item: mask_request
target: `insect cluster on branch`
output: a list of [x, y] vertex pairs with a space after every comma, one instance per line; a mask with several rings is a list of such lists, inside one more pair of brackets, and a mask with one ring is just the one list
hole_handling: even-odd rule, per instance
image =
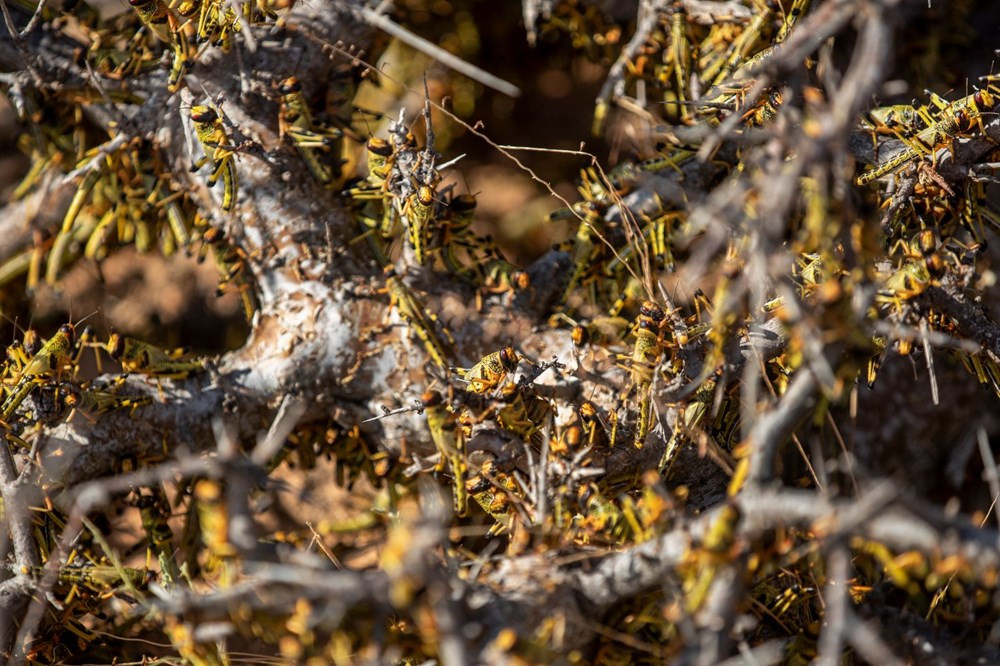
[[[588, 653], [573, 651], [570, 660], [606, 663], [663, 662], [691, 648], [692, 619], [708, 611], [722, 576], [736, 575], [734, 607], [753, 621], [744, 636], [756, 646], [781, 636], [790, 664], [815, 658], [832, 579], [820, 532], [775, 526], [764, 539], [745, 539], [739, 498], [780, 476], [790, 484], [823, 490], [857, 484], [850, 467], [822, 470], [822, 437], [808, 455], [794, 426], [845, 446], [837, 422], [894, 355], [922, 360], [938, 401], [933, 349], [941, 349], [1000, 396], [1000, 359], [952, 305], [994, 279], [982, 262], [1000, 222], [988, 189], [996, 180], [1000, 75], [983, 76], [964, 94], [866, 109], [832, 96], [833, 56], [810, 47], [807, 24], [833, 1], [647, 2], [629, 42], [623, 25], [582, 0], [548, 2], [537, 27], [541, 37], [568, 34], [573, 47], [592, 59], [613, 61], [589, 122], [597, 135], [634, 121], [650, 147], [606, 170], [595, 160], [579, 172], [577, 196], [535, 223], [570, 232], [537, 260], [520, 266], [485, 227], [476, 195], [462, 190], [436, 146], [429, 99], [415, 118], [402, 112], [369, 131], [383, 115], [322, 98], [329, 86], [286, 71], [258, 72], [256, 94], [281, 145], [265, 149], [193, 81], [253, 40], [288, 29], [288, 41], [304, 40], [283, 2], [133, 1], [131, 13], [114, 19], [17, 1], [14, 14], [39, 12], [46, 25], [72, 28], [88, 78], [71, 86], [35, 86], [26, 76], [1, 79], [23, 128], [17, 142], [32, 164], [10, 200], [25, 201], [57, 177], [75, 185], [64, 217], [0, 264], [0, 287], [58, 285], [73, 265], [101, 261], [120, 248], [213, 257], [221, 290], [236, 289], [251, 327], [268, 315], [266, 282], [239, 235], [250, 153], [293, 162], [329, 204], [343, 208], [352, 233], [330, 244], [372, 270], [344, 290], [349, 301], [383, 302], [386, 322], [358, 330], [363, 348], [337, 388], [349, 387], [391, 347], [415, 366], [397, 370], [412, 398], [368, 420], [347, 409], [292, 424], [252, 479], [261, 489], [289, 470], [308, 472], [335, 458], [334, 482], [368, 499], [354, 515], [286, 529], [278, 515], [251, 544], [240, 542], [233, 477], [196, 473], [141, 481], [115, 496], [116, 509], [136, 525], [84, 519], [81, 527], [51, 498], [63, 489], [43, 485], [44, 506], [31, 506], [32, 565], [8, 568], [47, 589], [45, 615], [26, 650], [45, 662], [81, 654], [102, 635], [122, 636], [156, 622], [187, 664], [228, 664], [227, 640], [270, 646], [292, 660], [439, 659], [441, 587], [412, 574], [418, 500], [436, 480], [449, 496], [442, 561], [470, 585], [503, 571], [503, 557], [595, 558], [656, 540], [714, 506], [713, 518], [673, 567], [677, 585], [641, 592], [608, 611]], [[45, 430], [75, 420], [135, 419], [173, 397], [155, 386], [215, 381], [212, 359], [113, 332], [103, 344], [74, 322], [44, 339], [31, 329], [6, 349], [0, 415], [11, 450], [31, 460]], [[873, 537], [837, 535], [853, 557], [846, 590], [852, 604], [898, 593], [924, 618], [989, 637], [997, 574], [940, 553], [896, 552]], [[294, 594], [244, 598], [187, 615], [175, 595], [241, 594], [255, 572], [242, 555], [258, 548], [290, 563], [318, 548], [336, 564], [376, 543], [378, 554], [360, 565], [386, 574], [386, 603], [355, 616]], [[818, 397], [788, 431], [801, 456], [781, 466], [763, 457], [769, 417], [807, 374]], [[155, 96], [194, 101], [183, 108], [183, 158], [155, 133], [135, 133], [131, 111]], [[562, 617], [517, 635], [501, 631], [488, 648], [528, 663], [554, 659], [563, 638]], [[121, 376], [88, 377], [82, 369], [86, 351], [101, 350], [121, 366]], [[872, 166], [824, 157], [839, 138], [835, 122]], [[420, 441], [379, 442], [396, 419], [416, 419]], [[165, 449], [153, 457], [114, 462], [119, 475], [151, 469], [176, 453]], [[529, 323], [507, 338], [489, 334], [483, 321], [519, 318]], [[461, 317], [445, 305], [442, 290], [469, 297]], [[101, 122], [91, 106], [115, 111]]]

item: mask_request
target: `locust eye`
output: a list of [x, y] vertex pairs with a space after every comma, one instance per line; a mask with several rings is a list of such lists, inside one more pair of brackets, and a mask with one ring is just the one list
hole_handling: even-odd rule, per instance
[[367, 150], [380, 156], [387, 157], [391, 156], [393, 152], [392, 146], [385, 140], [374, 136], [373, 138], [369, 139], [366, 145]]
[[59, 333], [65, 335], [69, 340], [70, 344], [73, 344], [75, 342], [76, 336], [74, 327], [70, 324], [63, 324], [59, 329]]
[[658, 323], [649, 318], [641, 320], [638, 325], [638, 328], [642, 330], [648, 331], [654, 334], [658, 332]]
[[215, 111], [208, 107], [193, 107], [191, 114], [191, 118], [194, 122], [203, 123], [212, 123], [216, 121], [218, 117]]
[[652, 319], [657, 323], [663, 320], [665, 316], [665, 314], [662, 309], [655, 303], [651, 301], [644, 301], [640, 308], [640, 314]]
[[109, 340], [107, 350], [112, 359], [116, 360], [120, 360], [124, 354], [125, 348], [125, 341], [124, 337], [118, 334], [112, 334]]
[[449, 204], [452, 209], [459, 212], [467, 212], [475, 209], [478, 203], [473, 195], [463, 194], [453, 199]]
[[433, 390], [422, 393], [421, 401], [425, 407], [433, 407], [442, 404], [443, 400], [441, 395], [438, 391]]
[[516, 368], [519, 360], [519, 357], [516, 351], [511, 347], [505, 347], [501, 352], [501, 362], [504, 368], [509, 371]]
[[203, 233], [202, 237], [203, 241], [211, 245], [219, 243], [223, 240], [223, 232], [217, 227], [210, 227]]

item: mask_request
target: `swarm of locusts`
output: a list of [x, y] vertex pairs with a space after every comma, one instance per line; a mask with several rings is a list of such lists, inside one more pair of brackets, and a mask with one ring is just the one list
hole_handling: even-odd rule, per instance
[[[430, 98], [415, 111], [354, 107], [350, 95], [360, 79], [319, 83], [286, 71], [250, 73], [280, 145], [264, 147], [202, 87], [198, 66], [234, 67], [241, 49], [266, 49], [316, 38], [294, 24], [291, 1], [130, 0], [129, 12], [108, 19], [81, 2], [56, 6], [16, 0], [5, 6], [9, 30], [67, 31], [86, 77], [57, 86], [37, 85], [38, 71], [0, 76], [21, 127], [16, 146], [31, 160], [8, 205], [27, 201], [56, 181], [73, 186], [64, 215], [0, 263], [1, 304], [9, 313], [15, 289], [58, 288], [73, 266], [97, 265], [120, 250], [211, 258], [219, 269], [219, 291], [236, 290], [251, 329], [268, 316], [254, 255], [240, 245], [248, 153], [291, 161], [350, 216], [351, 236], [331, 242], [368, 269], [345, 286], [346, 300], [382, 308], [382, 320], [359, 327], [360, 348], [337, 388], [354, 390], [391, 348], [397, 353], [399, 394], [267, 432], [278, 444], [253, 475], [253, 491], [285, 483], [268, 475], [335, 470], [324, 482], [352, 491], [366, 504], [353, 515], [285, 528], [290, 515], [263, 522], [268, 534], [247, 544], [235, 515], [232, 479], [200, 472], [141, 476], [178, 455], [174, 450], [115, 462], [115, 474], [137, 476], [108, 496], [114, 510], [101, 520], [73, 517], [58, 499], [60, 483], [41, 486], [28, 531], [5, 556], [3, 578], [27, 577], [43, 610], [18, 646], [25, 658], [45, 663], [124, 651], [119, 639], [167, 641], [164, 663], [238, 664], [240, 649], [302, 662], [466, 663], [448, 651], [442, 604], [460, 626], [458, 604], [432, 575], [414, 575], [415, 501], [437, 489], [449, 499], [433, 513], [451, 533], [423, 546], [469, 586], [503, 578], [506, 562], [562, 562], [580, 573], [600, 558], [649, 544], [704, 513], [713, 519], [687, 539], [667, 585], [639, 591], [590, 619], [554, 616], [526, 631], [501, 630], [481, 648], [485, 662], [663, 663], [694, 651], [700, 619], [718, 603], [718, 581], [730, 574], [745, 649], [769, 646], [778, 661], [801, 664], [817, 658], [833, 586], [846, 591], [846, 605], [892, 604], [936, 625], [984, 641], [997, 639], [996, 573], [939, 552], [895, 551], [877, 538], [818, 523], [809, 529], [776, 527], [765, 538], [748, 539], [739, 502], [776, 479], [826, 493], [858, 486], [850, 464], [818, 470], [824, 445], [845, 442], [840, 427], [892, 357], [908, 357], [939, 402], [936, 363], [966, 368], [989, 396], [1000, 395], [1000, 357], [970, 332], [985, 315], [964, 318], [956, 307], [996, 280], [983, 258], [1000, 229], [1000, 211], [988, 193], [1000, 161], [1000, 75], [985, 75], [960, 92], [928, 92], [910, 103], [840, 105], [830, 97], [834, 46], [811, 45], [807, 25], [837, 11], [833, 1], [646, 2], [632, 27], [582, 0], [536, 3], [532, 36], [569, 40], [577, 52], [609, 68], [587, 124], [598, 137], [619, 130], [642, 136], [633, 156], [606, 169], [595, 159], [580, 171], [576, 196], [535, 222], [549, 233], [569, 229], [546, 254], [523, 264], [514, 263], [477, 213], [477, 195], [460, 187], [461, 160], [437, 152]], [[46, 337], [29, 327], [8, 345], [0, 384], [7, 459], [33, 464], [49, 431], [81, 419], [98, 426], [115, 418], [139, 419], [174, 396], [164, 386], [216, 386], [218, 360], [71, 321]], [[255, 596], [250, 551], [285, 559], [273, 582], [319, 551], [336, 565], [385, 573], [385, 598], [357, 613], [343, 610], [383, 590], [314, 589], [337, 598], [334, 610], [289, 588]], [[776, 475], [773, 462], [759, 463], [762, 439], [779, 427], [756, 413], [792, 393], [805, 372], [820, 396], [786, 426], [800, 453]], [[181, 96], [182, 159], [154, 133], [135, 133], [125, 108]], [[820, 159], [835, 144], [827, 106], [841, 112], [855, 158]], [[593, 640], [562, 653], [572, 623], [588, 623]], [[850, 554], [843, 571], [831, 571], [824, 538]], [[116, 365], [107, 373], [85, 371], [90, 354]], [[459, 294], [467, 306], [458, 316], [443, 293]], [[375, 86], [372, 65], [352, 63]], [[484, 628], [470, 623], [465, 639], [476, 641]], [[181, 172], [205, 185], [186, 188]]]

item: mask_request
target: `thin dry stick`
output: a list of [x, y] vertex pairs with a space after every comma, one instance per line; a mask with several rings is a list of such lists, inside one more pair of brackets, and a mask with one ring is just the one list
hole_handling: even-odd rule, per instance
[[5, 24], [12, 39], [16, 45], [21, 46], [21, 37], [15, 26], [7, 5], [5, 0], [0, 0], [0, 11], [2, 11]]
[[625, 72], [629, 63], [649, 37], [656, 24], [658, 15], [661, 10], [666, 4], [663, 0], [642, 0], [638, 9], [638, 18], [635, 32], [621, 52], [615, 62], [611, 67], [596, 100], [599, 105], [606, 105], [609, 101], [623, 94], [625, 85]]
[[938, 384], [935, 369], [933, 354], [933, 350], [929, 339], [926, 319], [922, 318], [920, 322], [920, 337], [924, 350], [925, 360], [929, 375], [930, 385], [933, 405], [939, 405]]
[[287, 437], [295, 427], [300, 419], [306, 411], [308, 405], [303, 401], [295, 398], [290, 394], [286, 394], [266, 434], [257, 445], [251, 454], [250, 459], [254, 464], [263, 466], [281, 449]]
[[904, 666], [904, 662], [895, 656], [876, 631], [860, 620], [851, 609], [847, 608], [844, 613], [846, 628], [845, 633], [847, 640], [860, 656], [869, 663], [884, 666]]
[[644, 652], [658, 658], [662, 657], [662, 649], [659, 645], [644, 641], [631, 634], [619, 631], [609, 626], [605, 625], [577, 612], [572, 612], [569, 617], [569, 621], [577, 624], [596, 634], [617, 642], [630, 648]]
[[840, 448], [844, 456], [848, 474], [851, 480], [855, 495], [860, 495], [860, 489], [854, 471], [853, 461], [854, 457], [848, 450], [845, 442], [840, 431], [829, 410], [826, 411], [826, 419], [832, 430]]
[[36, 566], [40, 563], [34, 538], [31, 515], [25, 503], [24, 492], [18, 488], [18, 473], [10, 450], [5, 428], [0, 428], [0, 495], [2, 495], [5, 521], [9, 532], [14, 550], [15, 561], [21, 566]]
[[[806, 453], [800, 439], [797, 434], [793, 433], [791, 438], [807, 467], [814, 482], [821, 493], [826, 494], [826, 490], [821, 482], [809, 457]], [[756, 356], [760, 370], [759, 375], [763, 380], [772, 398], [776, 400], [778, 396], [772, 381], [767, 375], [765, 364], [758, 351], [754, 348], [752, 351]]]
[[46, 5], [48, 0], [38, 0], [38, 3], [32, 16], [28, 23], [19, 35], [22, 39], [28, 36], [37, 26], [41, 19], [43, 11]]
[[[984, 523], [992, 512], [1000, 496], [1000, 475], [997, 468], [996, 462], [989, 444], [989, 438], [984, 428], [980, 426], [977, 431], [977, 439], [980, 453], [982, 457], [984, 465], [984, 474], [989, 485], [993, 499], [984, 519]], [[996, 517], [999, 528], [1000, 526], [1000, 512], [997, 512]]]
[[748, 484], [759, 486], [770, 482], [774, 475], [773, 467], [778, 450], [785, 437], [792, 432], [804, 416], [812, 409], [815, 402], [815, 394], [819, 387], [815, 375], [806, 367], [799, 370], [792, 380], [788, 388], [774, 407], [772, 411], [762, 416], [751, 431], [750, 438], [753, 448], [751, 454]]
[[[232, 11], [235, 16], [243, 16], [248, 21], [241, 26], [240, 34], [246, 41], [247, 50], [251, 53], [257, 52], [257, 39], [253, 32], [253, 26], [249, 24], [249, 17], [244, 15], [242, 10], [235, 0], [224, 0], [224, 7]], [[233, 40], [234, 44], [238, 50], [238, 40]], [[239, 55], [237, 50], [237, 56]]]
[[305, 524], [310, 531], [313, 537], [310, 544], [315, 544], [324, 554], [337, 569], [343, 569], [344, 567], [340, 560], [326, 548], [321, 536], [314, 528], [312, 523], [306, 520]]
[[365, 21], [391, 35], [415, 49], [437, 60], [446, 66], [470, 78], [511, 97], [519, 97], [521, 93], [518, 87], [463, 60], [397, 24], [386, 17], [367, 7], [361, 7], [360, 14]]
[[846, 613], [849, 607], [848, 583], [851, 555], [846, 546], [840, 544], [833, 548], [827, 558], [828, 578], [824, 596], [826, 605], [823, 629], [819, 641], [819, 657], [815, 663], [819, 666], [836, 666], [840, 663], [844, 636], [847, 630]]

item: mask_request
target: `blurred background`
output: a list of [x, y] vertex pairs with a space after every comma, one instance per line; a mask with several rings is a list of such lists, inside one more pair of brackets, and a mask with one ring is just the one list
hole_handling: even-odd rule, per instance
[[[425, 75], [430, 96], [499, 145], [590, 152], [604, 162], [612, 151], [608, 143], [590, 137], [591, 109], [609, 63], [608, 59], [574, 50], [567, 32], [544, 30], [532, 49], [509, 41], [526, 39], [520, 11], [499, 12], [494, 2], [402, 2], [394, 18], [423, 37], [519, 87], [523, 94], [516, 99], [491, 91], [402, 44], [382, 39], [382, 54], [371, 54], [373, 61], [386, 75], [366, 78], [358, 89], [354, 104], [383, 116], [362, 114], [354, 123], [359, 137], [384, 136], [388, 122], [402, 110], [422, 141], [423, 80]], [[86, 316], [101, 338], [111, 328], [165, 346], [186, 345], [199, 352], [215, 353], [240, 346], [248, 332], [235, 291], [217, 296], [218, 274], [210, 259], [201, 263], [180, 251], [167, 258], [155, 250], [142, 257], [128, 244], [98, 263], [83, 259], [65, 273], [57, 290], [42, 283], [29, 296], [16, 280], [7, 286], [0, 302], [6, 320], [0, 330], [9, 338], [13, 321], [49, 332], [68, 320]], [[547, 213], [563, 204], [525, 170], [437, 108], [432, 114], [437, 146], [444, 162], [465, 154], [445, 175], [445, 183], [454, 181], [458, 192], [473, 192], [478, 198], [477, 223], [480, 232], [493, 234], [512, 262], [524, 264], [572, 233], [566, 223], [540, 224]], [[588, 156], [510, 149], [511, 153], [564, 198], [576, 200], [574, 181], [580, 168], [591, 163]], [[19, 123], [6, 97], [0, 97], [0, 201], [6, 203], [29, 168], [29, 158], [18, 149]], [[94, 5], [107, 17], [130, 10], [125, 1], [112, 0]], [[356, 141], [349, 144], [363, 163], [364, 144]], [[635, 153], [630, 147], [617, 146], [615, 153]], [[51, 237], [38, 236], [35, 243], [51, 242]]]
[[[645, 159], [655, 154], [649, 122], [613, 109], [603, 138], [592, 136], [593, 105], [611, 64], [633, 31], [638, 2], [613, 0], [590, 3], [574, 0], [554, 3], [551, 17], [538, 23], [533, 46], [523, 46], [528, 37], [519, 4], [448, 0], [408, 0], [397, 3], [391, 18], [416, 34], [520, 88], [518, 99], [498, 93], [383, 35], [375, 52], [363, 56], [383, 73], [371, 76], [363, 66], [355, 68], [359, 81], [353, 104], [372, 113], [357, 115], [354, 124], [358, 140], [348, 144], [362, 163], [366, 136], [386, 136], [387, 125], [402, 109], [416, 136], [423, 140], [424, 79], [431, 98], [449, 110], [460, 122], [436, 109], [432, 111], [437, 150], [445, 162], [463, 156], [445, 174], [445, 183], [477, 196], [477, 231], [494, 237], [512, 262], [523, 266], [574, 233], [569, 221], [545, 223], [545, 214], [563, 205], [552, 192], [571, 202], [579, 199], [575, 184], [580, 170], [596, 158], [606, 170], [625, 159]], [[210, 259], [202, 263], [180, 252], [165, 259], [157, 250], [141, 257], [127, 244], [100, 262], [81, 260], [66, 273], [57, 290], [41, 283], [32, 295], [9, 283], [0, 301], [5, 319], [0, 335], [10, 339], [13, 319], [48, 332], [67, 320], [87, 316], [101, 337], [112, 328], [164, 346], [186, 345], [201, 353], [217, 353], [240, 346], [248, 333], [236, 291], [216, 295], [218, 274]], [[970, 16], [986, 25], [1000, 26], [1000, 8], [995, 3], [966, 1], [934, 4], [921, 11], [915, 25], [922, 26], [904, 45], [878, 103], [909, 102], [929, 88], [942, 95], [963, 94], [970, 80], [989, 71], [995, 31], [972, 29]], [[20, 126], [7, 99], [0, 96], [0, 201], [6, 202], [29, 168], [29, 158], [17, 148]], [[130, 10], [124, 0], [88, 3], [108, 18]], [[326, 104], [330, 113], [346, 101], [331, 94]], [[506, 150], [506, 154], [469, 130], [470, 125]], [[659, 113], [654, 99], [646, 108], [654, 118]], [[51, 243], [51, 237], [37, 236], [34, 243]]]

